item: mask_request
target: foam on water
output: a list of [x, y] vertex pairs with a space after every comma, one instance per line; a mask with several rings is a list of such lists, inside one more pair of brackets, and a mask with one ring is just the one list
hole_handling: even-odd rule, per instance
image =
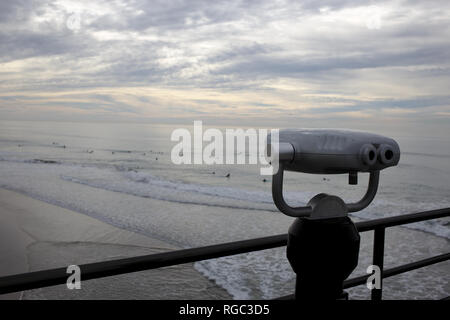
[[[254, 210], [260, 210], [277, 211], [273, 203], [270, 193], [257, 190], [246, 190], [241, 188], [207, 185], [168, 180], [149, 173], [136, 171], [135, 169], [128, 170], [121, 168], [118, 172], [114, 172], [108, 169], [86, 169], [75, 176], [60, 175], [62, 179], [102, 189], [156, 199], [182, 203], [196, 204], [210, 206], [216, 206]], [[313, 194], [309, 192], [295, 193], [286, 193], [287, 200], [298, 205], [304, 205]]]
[[[259, 190], [248, 190], [236, 187], [229, 187], [190, 183], [174, 180], [169, 180], [155, 175], [148, 172], [138, 171], [128, 164], [126, 160], [121, 162], [125, 165], [110, 165], [103, 163], [91, 164], [84, 164], [42, 159], [22, 159], [12, 154], [4, 155], [0, 159], [3, 162], [35, 164], [58, 165], [60, 179], [96, 188], [142, 197], [184, 204], [188, 204], [235, 209], [262, 210], [279, 213], [273, 203], [272, 197], [270, 192]], [[399, 197], [395, 202], [376, 198], [372, 204], [364, 210], [353, 215], [365, 220], [386, 217], [396, 214], [403, 214], [441, 208], [449, 205], [448, 199], [433, 203], [412, 201]], [[406, 227], [431, 233], [444, 238], [450, 239], [450, 230], [447, 219], [437, 219], [406, 225]], [[285, 198], [293, 205], [304, 205], [315, 193], [309, 192], [285, 192]], [[54, 173], [51, 167], [46, 167], [50, 174]], [[423, 190], [426, 186], [419, 185], [415, 187]], [[7, 188], [13, 188], [13, 186], [2, 184]], [[409, 187], [414, 189], [414, 184]]]
[[[61, 175], [62, 179], [102, 189], [156, 199], [181, 203], [251, 210], [265, 210], [279, 213], [273, 204], [271, 193], [258, 190], [248, 190], [237, 188], [219, 186], [203, 185], [167, 180], [149, 173], [132, 171], [124, 171], [119, 176], [107, 169], [90, 168], [96, 172], [87, 171], [77, 177]], [[353, 214], [358, 217], [365, 220], [381, 218], [390, 216], [394, 213], [409, 213], [423, 211], [445, 207], [449, 203], [445, 200], [435, 204], [397, 200], [395, 202], [375, 199], [371, 206], [360, 212]], [[427, 232], [450, 239], [450, 230], [447, 219], [437, 219], [406, 225], [407, 227]], [[304, 205], [315, 194], [311, 192], [285, 192], [285, 199], [294, 205]]]

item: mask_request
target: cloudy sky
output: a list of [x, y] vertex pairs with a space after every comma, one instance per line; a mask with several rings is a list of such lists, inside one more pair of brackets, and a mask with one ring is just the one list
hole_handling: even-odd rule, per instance
[[277, 1], [146, 1], [142, 0], [124, 1], [68, 1], [1, 0], [0, 5], [0, 119], [76, 120], [173, 122], [200, 119], [205, 121], [262, 125], [357, 127], [380, 126], [450, 132], [450, 1], [442, 1]]

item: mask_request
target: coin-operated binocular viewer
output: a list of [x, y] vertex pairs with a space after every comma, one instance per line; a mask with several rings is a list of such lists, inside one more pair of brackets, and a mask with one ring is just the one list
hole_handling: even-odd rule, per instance
[[[295, 295], [296, 299], [346, 299], [348, 295], [343, 290], [343, 282], [357, 266], [359, 253], [360, 236], [348, 213], [362, 210], [370, 204], [377, 192], [380, 170], [398, 164], [400, 157], [399, 145], [392, 139], [378, 135], [354, 131], [316, 129], [318, 130], [279, 130], [277, 143], [268, 137], [268, 151], [272, 161], [278, 160], [278, 169], [272, 180], [272, 195], [275, 204], [280, 211], [289, 216], [296, 218], [288, 233], [287, 257], [294, 271], [297, 275]], [[358, 202], [348, 203], [336, 196], [322, 193], [315, 196], [304, 207], [290, 207], [283, 198], [283, 171], [292, 171], [316, 174], [349, 174], [349, 184], [357, 184], [358, 172], [368, 172], [370, 176], [366, 193]]]

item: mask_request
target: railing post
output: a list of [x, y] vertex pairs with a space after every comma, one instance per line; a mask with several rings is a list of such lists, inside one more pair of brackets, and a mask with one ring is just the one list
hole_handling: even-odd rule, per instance
[[374, 235], [373, 258], [373, 265], [378, 266], [380, 270], [380, 289], [373, 288], [371, 292], [371, 299], [377, 301], [382, 300], [383, 276], [384, 262], [384, 254], [385, 232], [385, 227], [379, 227], [374, 229]]

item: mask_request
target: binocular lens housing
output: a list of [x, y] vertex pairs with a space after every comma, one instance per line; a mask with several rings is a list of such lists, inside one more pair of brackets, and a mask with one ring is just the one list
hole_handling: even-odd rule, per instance
[[378, 148], [378, 158], [381, 163], [387, 165], [393, 163], [394, 159], [394, 151], [392, 147], [388, 145], [384, 144]]
[[318, 174], [338, 174], [354, 172], [369, 172], [378, 171], [398, 164], [400, 157], [400, 149], [396, 141], [390, 138], [379, 135], [357, 131], [330, 129], [287, 129], [279, 131], [279, 140], [276, 148], [269, 143], [276, 143], [270, 141], [270, 136], [268, 139], [268, 147], [271, 152], [276, 152], [278, 156], [278, 160], [283, 163], [284, 170]]
[[377, 150], [373, 145], [369, 144], [365, 144], [361, 149], [361, 159], [363, 163], [370, 166], [375, 164], [377, 160]]

